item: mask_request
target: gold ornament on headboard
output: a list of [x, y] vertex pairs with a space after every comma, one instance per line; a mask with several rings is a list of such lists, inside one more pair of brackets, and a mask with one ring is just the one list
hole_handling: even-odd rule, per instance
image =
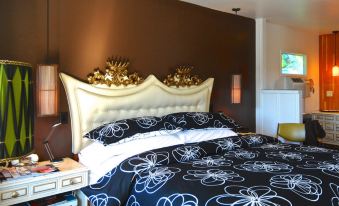
[[101, 71], [99, 68], [95, 69], [93, 73], [91, 73], [87, 76], [89, 84], [105, 84], [109, 86], [113, 85], [118, 86], [122, 85], [124, 86], [133, 85], [137, 85], [143, 82], [143, 78], [141, 77], [136, 73], [130, 74], [128, 76], [128, 72], [127, 68], [130, 62], [126, 59], [116, 58], [109, 58], [106, 62], [106, 67], [105, 72]]
[[173, 75], [171, 74], [167, 75], [167, 77], [162, 82], [168, 86], [185, 87], [189, 87], [193, 85], [198, 85], [202, 83], [202, 81], [197, 75], [193, 75], [193, 76], [190, 74], [193, 67], [185, 66], [179, 66], [176, 70], [176, 71]]

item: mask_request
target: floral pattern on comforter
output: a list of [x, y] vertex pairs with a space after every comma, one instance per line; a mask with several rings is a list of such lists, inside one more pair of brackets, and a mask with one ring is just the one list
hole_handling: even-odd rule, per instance
[[223, 138], [197, 143], [167, 147], [146, 152], [127, 159], [121, 163], [118, 167], [114, 168], [95, 184], [82, 189], [94, 206], [102, 206], [106, 205], [115, 206], [124, 205], [131, 206], [219, 206], [230, 205], [234, 206], [247, 205], [263, 206], [320, 205], [329, 205], [335, 206], [339, 205], [339, 151], [317, 147], [281, 144], [277, 143], [275, 138], [261, 135], [250, 134], [246, 135]]

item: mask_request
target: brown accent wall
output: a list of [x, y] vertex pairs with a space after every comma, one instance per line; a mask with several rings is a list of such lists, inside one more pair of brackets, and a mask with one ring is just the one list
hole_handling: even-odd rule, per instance
[[[84, 0], [50, 0], [51, 26], [50, 43], [50, 52], [52, 63], [58, 63], [62, 71], [85, 81], [85, 76], [96, 67], [104, 67], [106, 58], [113, 55], [117, 56], [128, 57], [130, 61], [130, 71], [137, 71], [145, 77], [150, 74], [154, 74], [161, 79], [179, 65], [191, 65], [195, 68], [193, 72], [204, 78], [215, 77], [215, 83], [211, 101], [214, 111], [223, 111], [251, 129], [255, 130], [255, 21], [251, 19], [220, 12], [178, 1], [170, 0], [102, 0], [98, 1]], [[46, 57], [46, 1], [42, 0], [21, 1], [17, 0], [2, 0], [0, 4], [1, 11], [0, 16], [0, 59], [6, 58], [27, 61], [35, 65], [44, 61]], [[70, 125], [65, 125], [55, 134], [54, 143], [57, 156], [70, 155]], [[57, 122], [58, 118], [36, 118], [36, 151], [45, 158], [41, 143], [53, 124]], [[230, 96], [231, 74], [242, 74], [242, 104], [232, 106]], [[61, 111], [68, 111], [67, 102], [63, 88], [61, 88]]]

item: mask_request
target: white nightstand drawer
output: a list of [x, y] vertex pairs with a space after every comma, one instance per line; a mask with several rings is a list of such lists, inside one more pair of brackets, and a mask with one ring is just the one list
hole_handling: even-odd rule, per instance
[[38, 193], [50, 191], [58, 189], [57, 188], [57, 179], [54, 179], [54, 180], [46, 182], [41, 182], [32, 186], [33, 195], [37, 194]]
[[16, 188], [3, 191], [0, 192], [1, 194], [1, 201], [4, 201], [17, 198], [27, 196], [28, 194], [28, 187], [23, 187], [25, 186], [17, 188]]
[[77, 176], [69, 177], [65, 178], [61, 180], [61, 188], [67, 187], [70, 186], [80, 185], [83, 184], [83, 176], [81, 175], [75, 175]]

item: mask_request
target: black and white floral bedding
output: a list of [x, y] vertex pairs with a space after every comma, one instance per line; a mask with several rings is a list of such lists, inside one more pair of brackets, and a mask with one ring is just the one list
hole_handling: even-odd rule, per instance
[[109, 123], [104, 124], [96, 128], [84, 135], [84, 138], [92, 139], [106, 145], [120, 142], [129, 141], [139, 138], [145, 138], [156, 135], [167, 134], [172, 134], [178, 131], [185, 130], [215, 128], [227, 128], [237, 130], [241, 127], [231, 118], [221, 113], [197, 112], [181, 112], [165, 115], [161, 117], [151, 116], [139, 117], [114, 121]]
[[227, 205], [238, 206], [242, 205], [249, 206], [280, 206], [301, 205], [334, 206], [339, 205], [339, 151], [316, 147], [282, 144], [278, 144], [274, 138], [260, 135], [245, 135], [217, 139], [198, 143], [179, 145], [149, 151], [127, 159], [103, 177], [95, 184], [82, 189], [93, 205], [106, 205], [113, 206], [117, 205], [138, 206], [216, 206]]

